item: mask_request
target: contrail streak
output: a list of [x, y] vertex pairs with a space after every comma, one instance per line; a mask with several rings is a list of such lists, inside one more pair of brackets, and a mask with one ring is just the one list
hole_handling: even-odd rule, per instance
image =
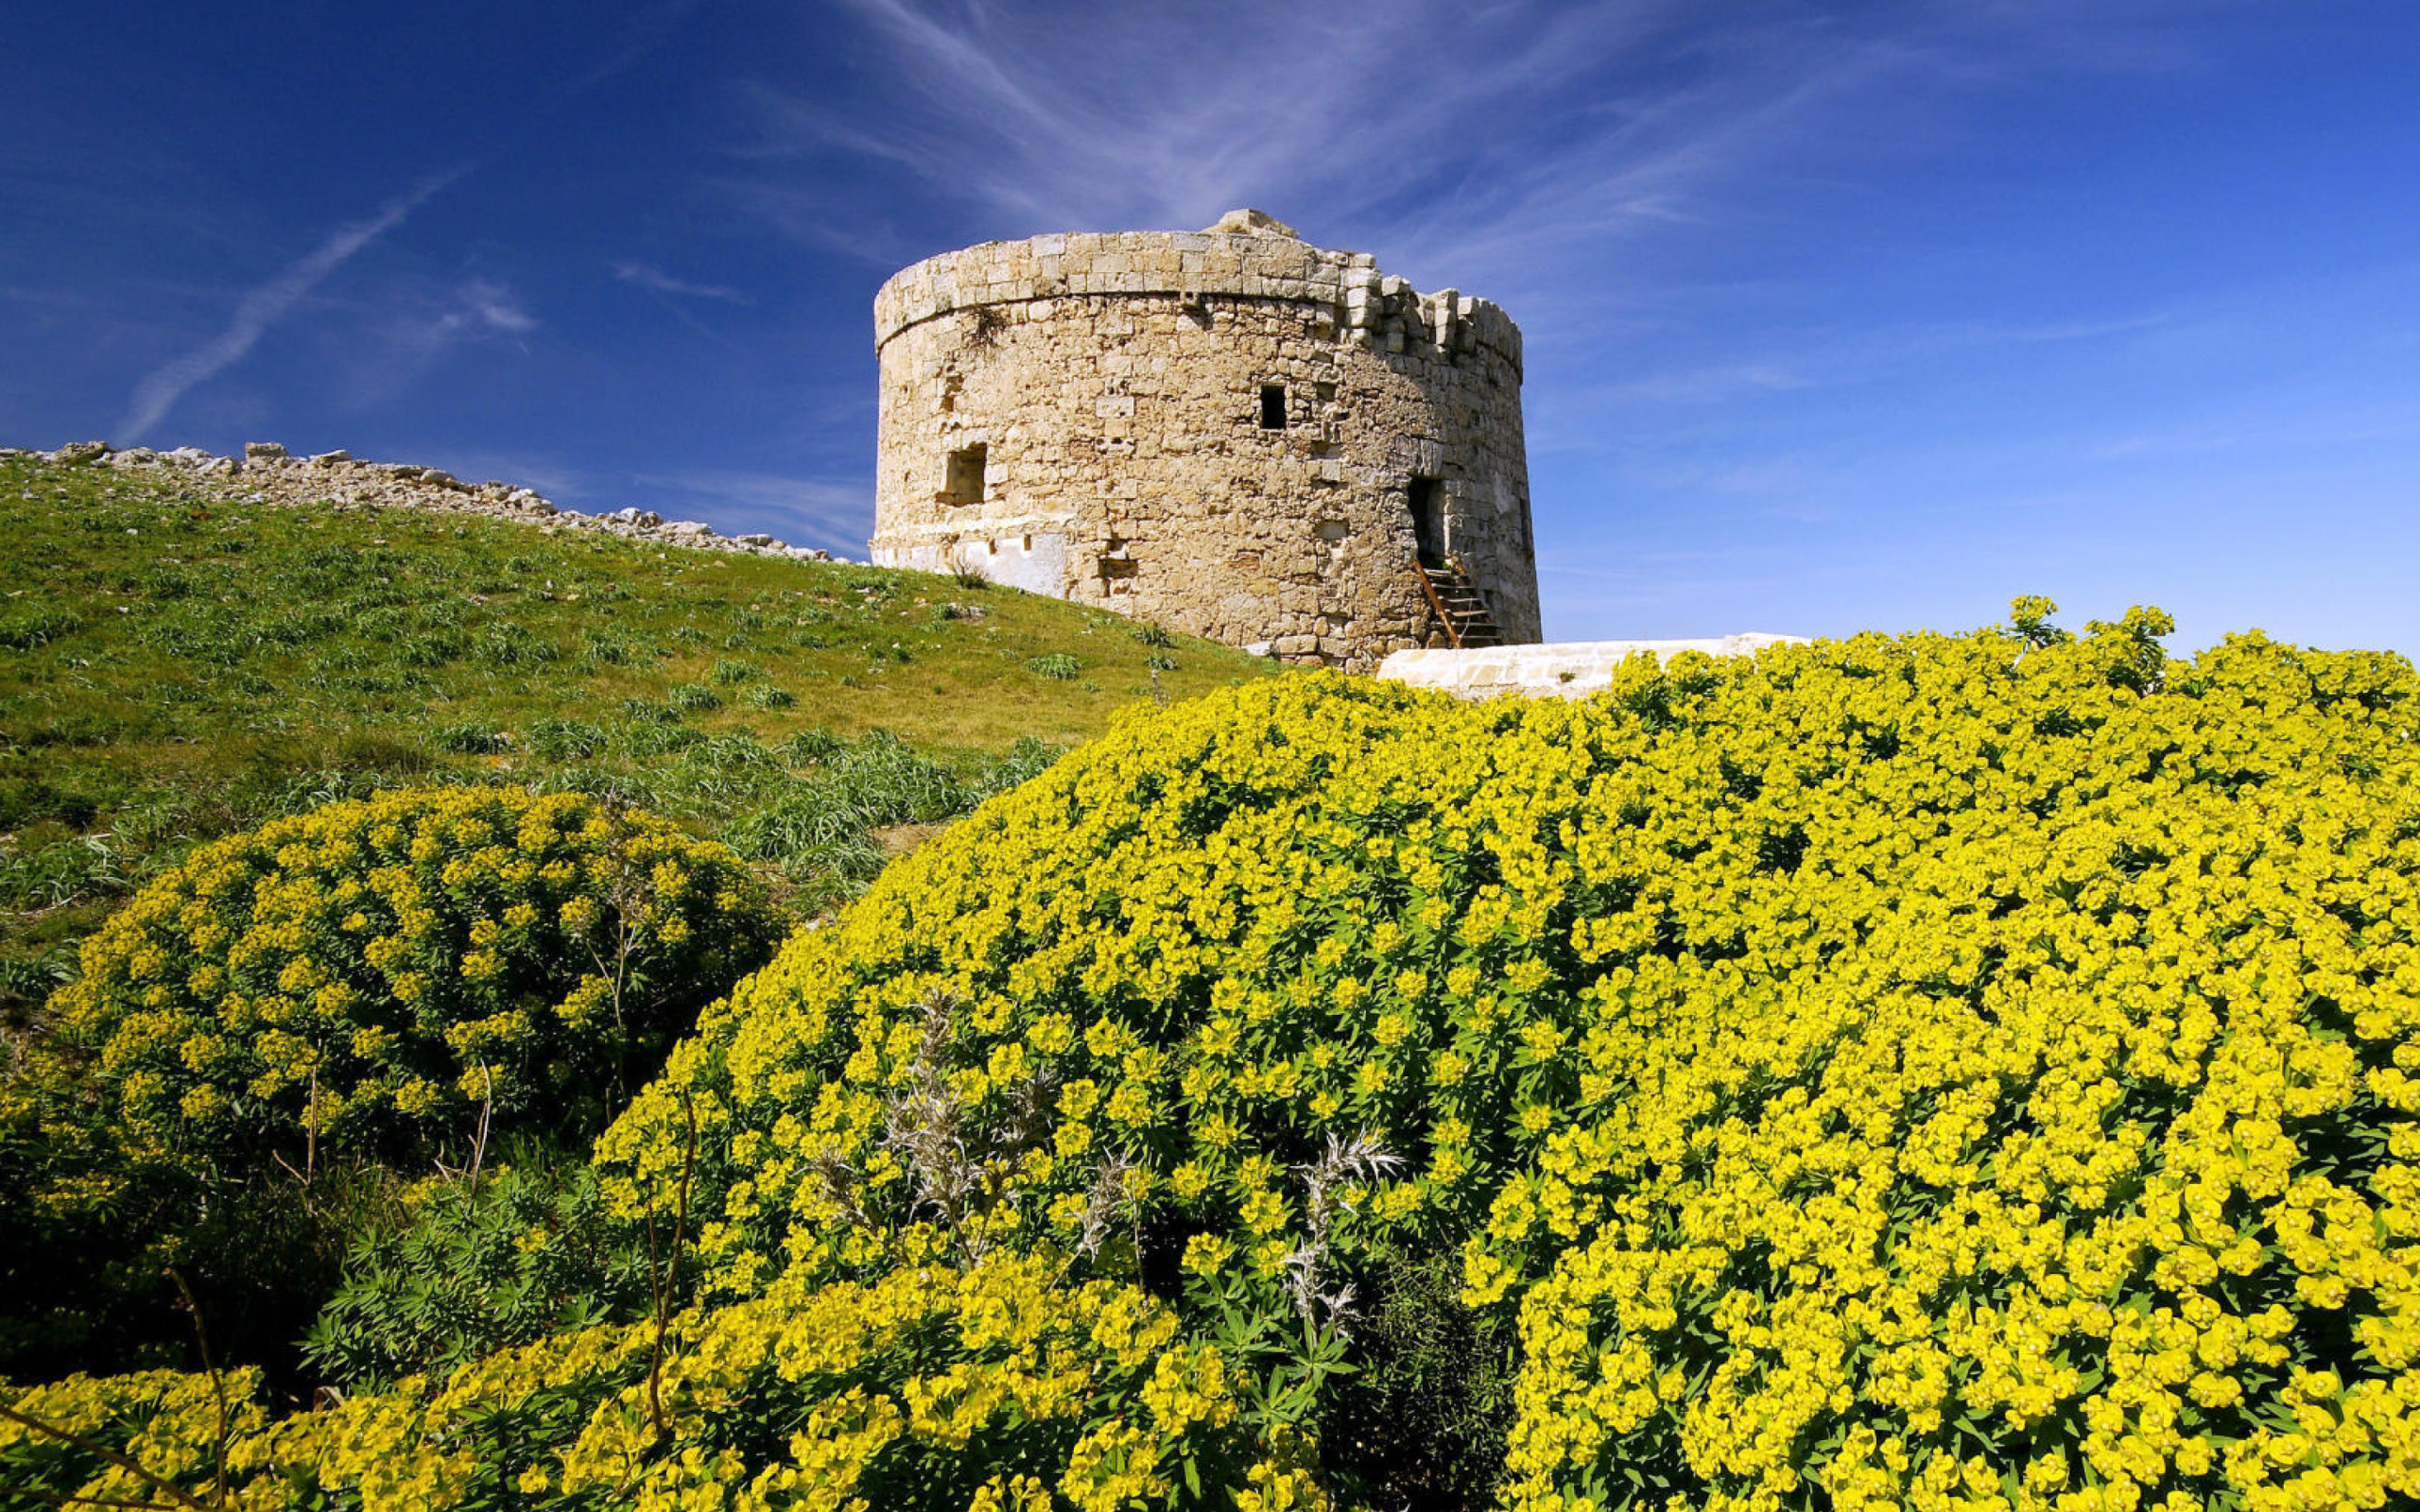
[[189, 390], [241, 359], [271, 326], [330, 274], [371, 243], [401, 223], [412, 211], [460, 176], [458, 172], [432, 180], [392, 202], [370, 219], [340, 228], [320, 246], [242, 297], [227, 328], [212, 340], [151, 371], [135, 386], [116, 434], [123, 441], [135, 441], [156, 425]]

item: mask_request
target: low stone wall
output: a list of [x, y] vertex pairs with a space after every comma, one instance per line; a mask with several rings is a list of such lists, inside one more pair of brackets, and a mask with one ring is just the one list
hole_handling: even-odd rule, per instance
[[1686, 650], [1717, 656], [1751, 655], [1770, 645], [1806, 643], [1804, 637], [1751, 632], [1718, 639], [1617, 641], [1549, 644], [1461, 649], [1410, 649], [1386, 656], [1376, 671], [1377, 678], [1476, 699], [1503, 696], [1580, 697], [1608, 689], [1616, 666], [1632, 655], [1645, 651], [1664, 660]]
[[115, 450], [98, 441], [74, 444], [49, 452], [0, 448], [0, 459], [26, 455], [57, 464], [105, 467], [172, 482], [181, 489], [225, 502], [297, 507], [329, 504], [361, 507], [433, 509], [515, 520], [553, 530], [571, 529], [606, 533], [669, 545], [814, 560], [834, 560], [824, 550], [793, 546], [764, 533], [725, 537], [700, 521], [666, 521], [655, 511], [629, 507], [596, 515], [562, 507], [529, 489], [499, 481], [467, 484], [434, 467], [357, 460], [342, 450], [306, 457], [291, 455], [279, 443], [250, 443], [242, 458], [215, 455], [199, 448]]

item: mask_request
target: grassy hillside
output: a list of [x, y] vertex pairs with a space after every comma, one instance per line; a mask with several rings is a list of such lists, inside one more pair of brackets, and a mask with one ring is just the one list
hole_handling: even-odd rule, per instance
[[739, 845], [807, 909], [862, 878], [879, 859], [870, 831], [942, 818], [1102, 729], [1114, 710], [1155, 696], [1180, 698], [1270, 670], [1262, 660], [1053, 600], [942, 576], [670, 548], [449, 513], [230, 506], [101, 469], [10, 459], [0, 466], [0, 1018], [16, 1021], [72, 968], [73, 946], [114, 899], [199, 840], [338, 795], [426, 781], [501, 781], [623, 796]]

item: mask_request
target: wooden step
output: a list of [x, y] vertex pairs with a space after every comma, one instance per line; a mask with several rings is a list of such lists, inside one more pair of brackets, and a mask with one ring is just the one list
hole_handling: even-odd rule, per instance
[[1505, 644], [1500, 630], [1495, 623], [1484, 596], [1457, 558], [1443, 566], [1417, 562], [1423, 591], [1430, 604], [1438, 625], [1455, 647], [1492, 646]]

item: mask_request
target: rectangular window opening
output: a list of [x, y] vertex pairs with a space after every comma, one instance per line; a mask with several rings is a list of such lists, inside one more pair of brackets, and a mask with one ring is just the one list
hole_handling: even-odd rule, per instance
[[1446, 545], [1440, 480], [1434, 477], [1413, 476], [1408, 483], [1408, 502], [1413, 524], [1416, 549], [1420, 564], [1425, 567], [1443, 567], [1445, 563]]
[[1286, 390], [1283, 385], [1263, 385], [1259, 391], [1259, 427], [1265, 430], [1285, 430], [1288, 426], [1288, 410]]
[[985, 498], [988, 445], [978, 443], [971, 446], [951, 451], [947, 456], [942, 500], [946, 503], [959, 506], [979, 504]]

